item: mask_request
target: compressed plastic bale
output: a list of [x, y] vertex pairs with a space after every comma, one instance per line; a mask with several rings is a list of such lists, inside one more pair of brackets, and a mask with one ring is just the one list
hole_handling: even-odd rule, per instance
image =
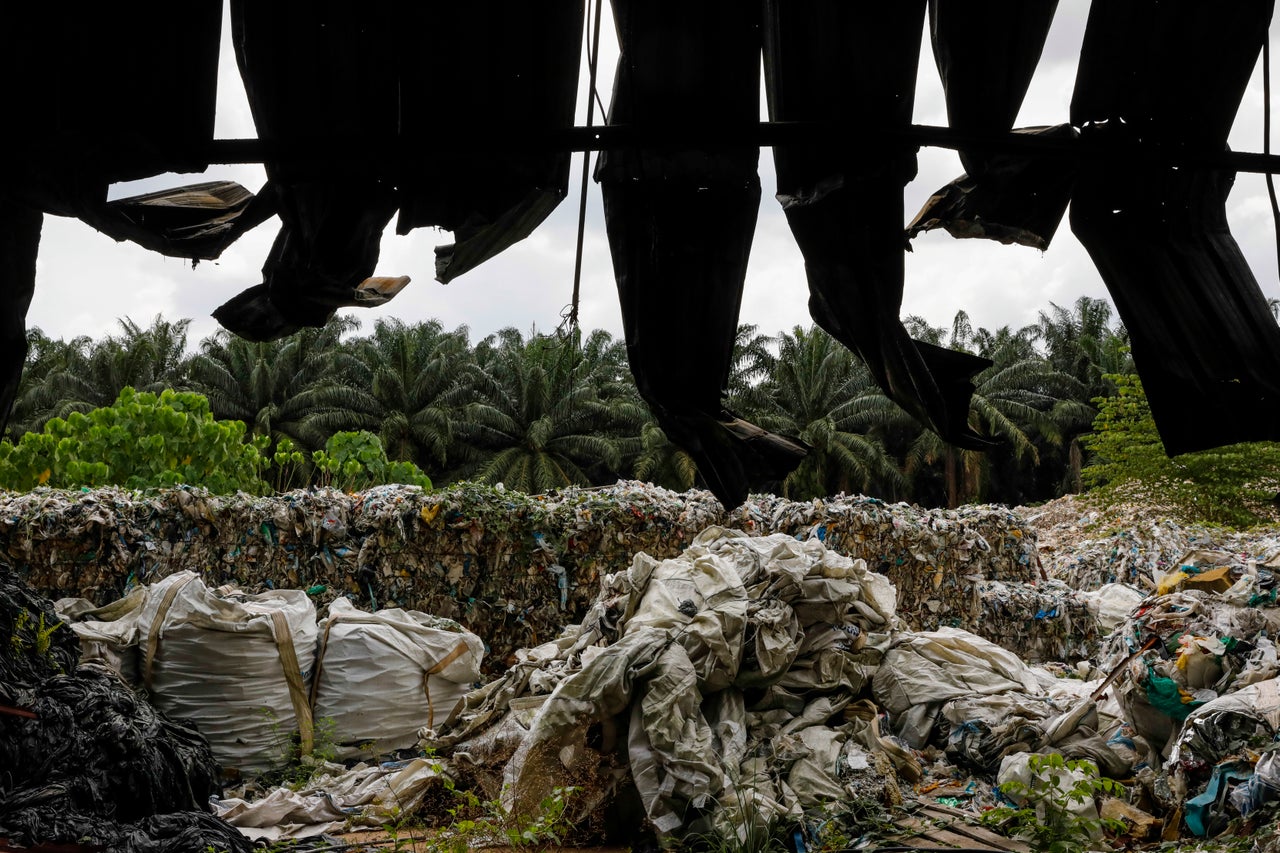
[[328, 617], [320, 623], [312, 701], [314, 719], [331, 729], [340, 757], [372, 756], [416, 745], [420, 728], [437, 726], [450, 717], [479, 677], [484, 648], [481, 639], [452, 621], [417, 612], [391, 608], [368, 614], [341, 597], [330, 604]]
[[226, 587], [212, 591], [191, 571], [170, 576], [153, 586], [139, 626], [144, 638], [142, 677], [157, 706], [171, 716], [194, 721], [208, 740], [224, 773], [255, 774], [284, 765], [293, 751], [292, 734], [298, 732], [298, 750], [305, 754], [312, 750], [313, 728], [308, 693], [317, 637], [314, 605], [302, 590], [275, 590], [248, 596]]

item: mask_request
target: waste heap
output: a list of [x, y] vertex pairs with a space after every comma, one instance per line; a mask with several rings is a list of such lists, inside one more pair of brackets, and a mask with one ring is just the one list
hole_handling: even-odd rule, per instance
[[524, 813], [567, 779], [591, 794], [577, 805], [586, 815], [613, 801], [638, 800], [657, 832], [740, 831], [844, 797], [857, 787], [873, 799], [896, 800], [894, 774], [881, 746], [873, 711], [852, 701], [867, 684], [882, 655], [867, 638], [895, 620], [896, 593], [886, 578], [812, 540], [801, 542], [786, 534], [760, 537], [711, 526], [678, 558], [661, 560], [639, 552], [628, 570], [602, 578], [601, 590], [586, 618], [554, 640], [523, 652], [507, 674], [468, 696], [459, 717], [436, 732], [426, 730], [424, 744], [450, 756], [451, 772], [497, 796], [515, 813]]
[[[984, 767], [1038, 724], [1046, 728], [1031, 743], [1078, 744], [1079, 755], [1106, 749], [1087, 724], [1098, 725], [1095, 706], [1077, 709], [1079, 692], [1060, 692], [1060, 680], [973, 634], [953, 628], [918, 633], [906, 631], [896, 612], [896, 591], [887, 578], [813, 540], [780, 534], [759, 537], [714, 526], [701, 533], [679, 558], [660, 561], [640, 552], [628, 570], [602, 579], [601, 590], [586, 618], [555, 640], [521, 652], [508, 673], [468, 696], [457, 718], [424, 734], [423, 745], [444, 756], [459, 786], [477, 786], [516, 814], [529, 813], [559, 785], [576, 784], [588, 794], [575, 806], [585, 815], [632, 801], [660, 836], [712, 833], [739, 838], [779, 820], [801, 826], [819, 816], [822, 823], [857, 825], [856, 810], [900, 804], [902, 785], [922, 779], [917, 748], [957, 727], [976, 731], [979, 716], [989, 719]], [[1021, 730], [1000, 728], [1014, 717], [1026, 723]]]
[[1005, 507], [971, 507], [946, 512], [845, 496], [824, 503], [755, 498], [730, 516], [708, 491], [676, 493], [642, 483], [620, 482], [614, 486], [533, 496], [469, 483], [430, 493], [410, 486], [382, 486], [354, 495], [326, 488], [268, 497], [216, 496], [187, 487], [138, 493], [112, 488], [74, 492], [39, 489], [27, 494], [0, 494], [0, 554], [49, 597], [82, 597], [100, 605], [181, 570], [196, 570], [211, 588], [233, 583], [248, 593], [274, 588], [307, 590], [319, 606], [342, 596], [366, 603], [373, 610], [396, 606], [456, 620], [481, 637], [489, 650], [485, 665], [496, 674], [514, 662], [513, 651], [555, 638], [564, 624], [580, 619], [592, 603], [599, 577], [624, 570], [639, 550], [660, 559], [679, 555], [699, 531], [712, 524], [728, 524], [757, 534], [815, 535], [834, 550], [866, 561], [899, 585], [899, 614], [913, 627], [959, 626], [978, 631], [984, 618], [978, 583], [983, 580], [1023, 583], [1038, 580], [1033, 532]]
[[1048, 576], [1063, 581], [1077, 590], [1094, 590], [1109, 583], [1124, 583], [1149, 593], [1155, 591], [1157, 577], [1177, 568], [1186, 554], [1195, 551], [1222, 551], [1273, 569], [1280, 568], [1280, 537], [1276, 531], [1234, 532], [1225, 528], [1180, 524], [1141, 505], [1121, 505], [1099, 510], [1070, 495], [1040, 507], [1024, 509], [1021, 513], [1037, 532], [1040, 559]]
[[30, 846], [38, 842], [88, 843], [111, 853], [175, 853], [205, 849], [249, 853], [252, 844], [234, 828], [207, 812], [209, 796], [217, 790], [217, 769], [206, 741], [192, 726], [166, 718], [106, 670], [89, 665], [78, 666], [80, 654], [77, 638], [56, 616], [49, 602], [33, 593], [8, 566], [0, 563], [0, 660], [0, 802], [0, 843]]

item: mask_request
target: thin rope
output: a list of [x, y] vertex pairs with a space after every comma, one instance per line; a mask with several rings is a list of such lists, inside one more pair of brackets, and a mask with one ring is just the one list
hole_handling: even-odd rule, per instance
[[[1268, 32], [1264, 37], [1263, 52], [1264, 119], [1264, 155], [1270, 155], [1271, 123], [1270, 66], [1270, 40]], [[1278, 271], [1280, 271], [1280, 205], [1277, 200], [1273, 174], [1269, 171], [1264, 174], [1273, 216], [1273, 223], [1276, 234]]]
[[[581, 173], [581, 186], [572, 299], [567, 321], [568, 329], [576, 329], [579, 324], [580, 293], [588, 187], [590, 175], [590, 152], [584, 152]], [[593, 124], [595, 104], [598, 99], [596, 88], [601, 20], [601, 12], [604, 0], [595, 0], [593, 31], [590, 48], [588, 52], [589, 76], [588, 106], [586, 125], [589, 129]], [[590, 15], [590, 5], [587, 10]]]

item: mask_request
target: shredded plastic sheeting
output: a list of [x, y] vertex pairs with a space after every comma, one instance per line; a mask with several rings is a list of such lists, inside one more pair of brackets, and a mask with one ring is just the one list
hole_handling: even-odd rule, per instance
[[504, 672], [517, 648], [538, 646], [588, 610], [601, 576], [624, 570], [639, 550], [661, 559], [678, 555], [698, 532], [712, 523], [818, 539], [837, 552], [864, 559], [898, 587], [897, 613], [913, 628], [977, 627], [983, 612], [977, 585], [980, 580], [1038, 581], [1034, 531], [1016, 515], [1003, 507], [965, 507], [955, 511], [933, 510], [857, 497], [801, 502], [760, 496], [729, 515], [708, 491], [677, 493], [642, 483], [622, 482], [601, 489], [570, 489], [536, 497], [472, 484], [428, 493], [410, 486], [385, 486], [352, 495], [335, 490], [295, 491], [276, 497], [216, 496], [194, 489], [171, 489], [142, 494], [111, 488], [83, 492], [40, 489], [27, 494], [0, 494], [0, 557], [9, 559], [34, 585], [53, 597], [82, 597], [102, 605], [140, 584], [151, 584], [178, 571], [195, 569], [209, 588], [233, 583], [246, 592], [280, 589], [308, 590], [318, 607], [342, 596], [370, 609], [397, 607], [452, 619], [480, 637], [488, 647], [484, 666], [489, 673]]
[[26, 846], [39, 842], [80, 842], [100, 845], [112, 853], [155, 853], [212, 849], [248, 853], [249, 841], [223, 822], [204, 812], [209, 796], [217, 790], [218, 771], [207, 742], [191, 724], [169, 720], [107, 670], [91, 665], [77, 667], [79, 652], [75, 634], [53, 614], [53, 608], [18, 581], [7, 566], [0, 565], [0, 628], [11, 640], [0, 645], [0, 763], [0, 837]]

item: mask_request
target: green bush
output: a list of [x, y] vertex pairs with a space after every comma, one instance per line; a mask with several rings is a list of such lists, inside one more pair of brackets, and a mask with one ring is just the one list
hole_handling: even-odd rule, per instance
[[139, 393], [127, 386], [112, 406], [50, 420], [40, 433], [26, 433], [16, 445], [7, 440], [0, 442], [0, 488], [26, 491], [40, 485], [63, 488], [115, 485], [138, 489], [184, 484], [204, 487], [217, 494], [242, 490], [260, 494], [268, 489], [261, 476], [267, 437], [256, 437], [246, 442], [246, 426], [240, 421], [215, 421], [205, 397], [187, 392]]
[[1134, 375], [1107, 375], [1118, 389], [1114, 395], [1093, 400], [1098, 409], [1091, 434], [1081, 440], [1093, 459], [1082, 471], [1083, 482], [1095, 490], [1091, 493], [1105, 502], [1134, 498], [1171, 507], [1187, 521], [1247, 527], [1276, 520], [1276, 498], [1280, 485], [1280, 444], [1269, 442], [1244, 443], [1168, 458], [1158, 434], [1140, 379]]
[[407, 462], [393, 462], [388, 459], [378, 436], [368, 431], [337, 432], [328, 439], [325, 449], [313, 452], [312, 461], [321, 483], [348, 491], [357, 491], [381, 484], [401, 484], [416, 485], [428, 489], [433, 487], [429, 477], [414, 464]]

